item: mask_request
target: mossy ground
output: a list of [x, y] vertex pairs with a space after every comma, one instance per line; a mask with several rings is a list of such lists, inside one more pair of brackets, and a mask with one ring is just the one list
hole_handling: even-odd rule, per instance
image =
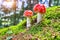
[[[47, 11], [46, 14], [43, 15], [43, 18], [42, 21], [39, 24], [35, 24], [29, 30], [26, 30], [25, 26], [26, 20], [22, 23], [22, 25], [21, 24], [18, 24], [17, 26], [11, 27], [9, 29], [12, 30], [13, 33], [12, 35], [15, 37], [16, 36], [16, 38], [15, 39], [19, 39], [19, 40], [29, 40], [30, 39], [30, 40], [60, 40], [60, 7], [59, 6], [57, 7], [56, 5], [55, 7], [50, 7], [50, 8], [47, 8]], [[2, 36], [2, 35], [5, 35], [6, 36], [6, 33], [8, 29], [6, 28], [6, 29], [4, 29], [5, 30], [5, 32], [4, 31], [2, 31], [2, 28], [0, 32], [2, 33], [0, 34], [2, 36], [2, 38], [4, 38], [4, 36]], [[37, 23], [34, 21], [34, 23]], [[35, 17], [34, 18], [35, 18]], [[7, 29], [7, 30], [6, 29]], [[19, 38], [20, 38], [20, 39]]]

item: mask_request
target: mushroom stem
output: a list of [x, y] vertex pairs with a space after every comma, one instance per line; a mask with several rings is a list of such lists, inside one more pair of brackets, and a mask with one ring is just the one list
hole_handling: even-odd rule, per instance
[[37, 16], [37, 23], [39, 23], [42, 19], [42, 14], [38, 13]]
[[27, 17], [27, 27], [28, 29], [31, 25], [31, 22], [29, 17]]

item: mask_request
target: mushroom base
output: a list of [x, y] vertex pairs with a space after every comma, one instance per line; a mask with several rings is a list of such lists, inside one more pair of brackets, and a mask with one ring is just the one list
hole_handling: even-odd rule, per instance
[[27, 27], [28, 29], [31, 25], [31, 22], [29, 17], [27, 17]]
[[37, 24], [38, 22], [39, 24], [42, 19], [42, 14], [38, 13], [37, 16]]

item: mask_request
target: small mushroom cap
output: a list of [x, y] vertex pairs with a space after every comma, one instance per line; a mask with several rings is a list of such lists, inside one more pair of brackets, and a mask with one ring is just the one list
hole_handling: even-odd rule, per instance
[[29, 17], [33, 16], [33, 12], [30, 10], [25, 10], [24, 15], [25, 17]]
[[36, 4], [33, 9], [35, 13], [36, 12], [43, 14], [46, 12], [46, 9], [44, 5], [42, 4]]

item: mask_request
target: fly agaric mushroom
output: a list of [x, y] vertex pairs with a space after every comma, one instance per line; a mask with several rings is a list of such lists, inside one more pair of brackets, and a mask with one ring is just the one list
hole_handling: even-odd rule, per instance
[[34, 13], [30, 10], [26, 10], [24, 13], [24, 16], [27, 17], [27, 27], [28, 29], [31, 25], [30, 17], [31, 18], [33, 14]]
[[37, 15], [37, 23], [39, 23], [42, 19], [42, 13], [43, 15], [46, 11], [46, 9], [44, 5], [42, 4], [36, 4], [33, 9], [35, 13], [36, 11]]

